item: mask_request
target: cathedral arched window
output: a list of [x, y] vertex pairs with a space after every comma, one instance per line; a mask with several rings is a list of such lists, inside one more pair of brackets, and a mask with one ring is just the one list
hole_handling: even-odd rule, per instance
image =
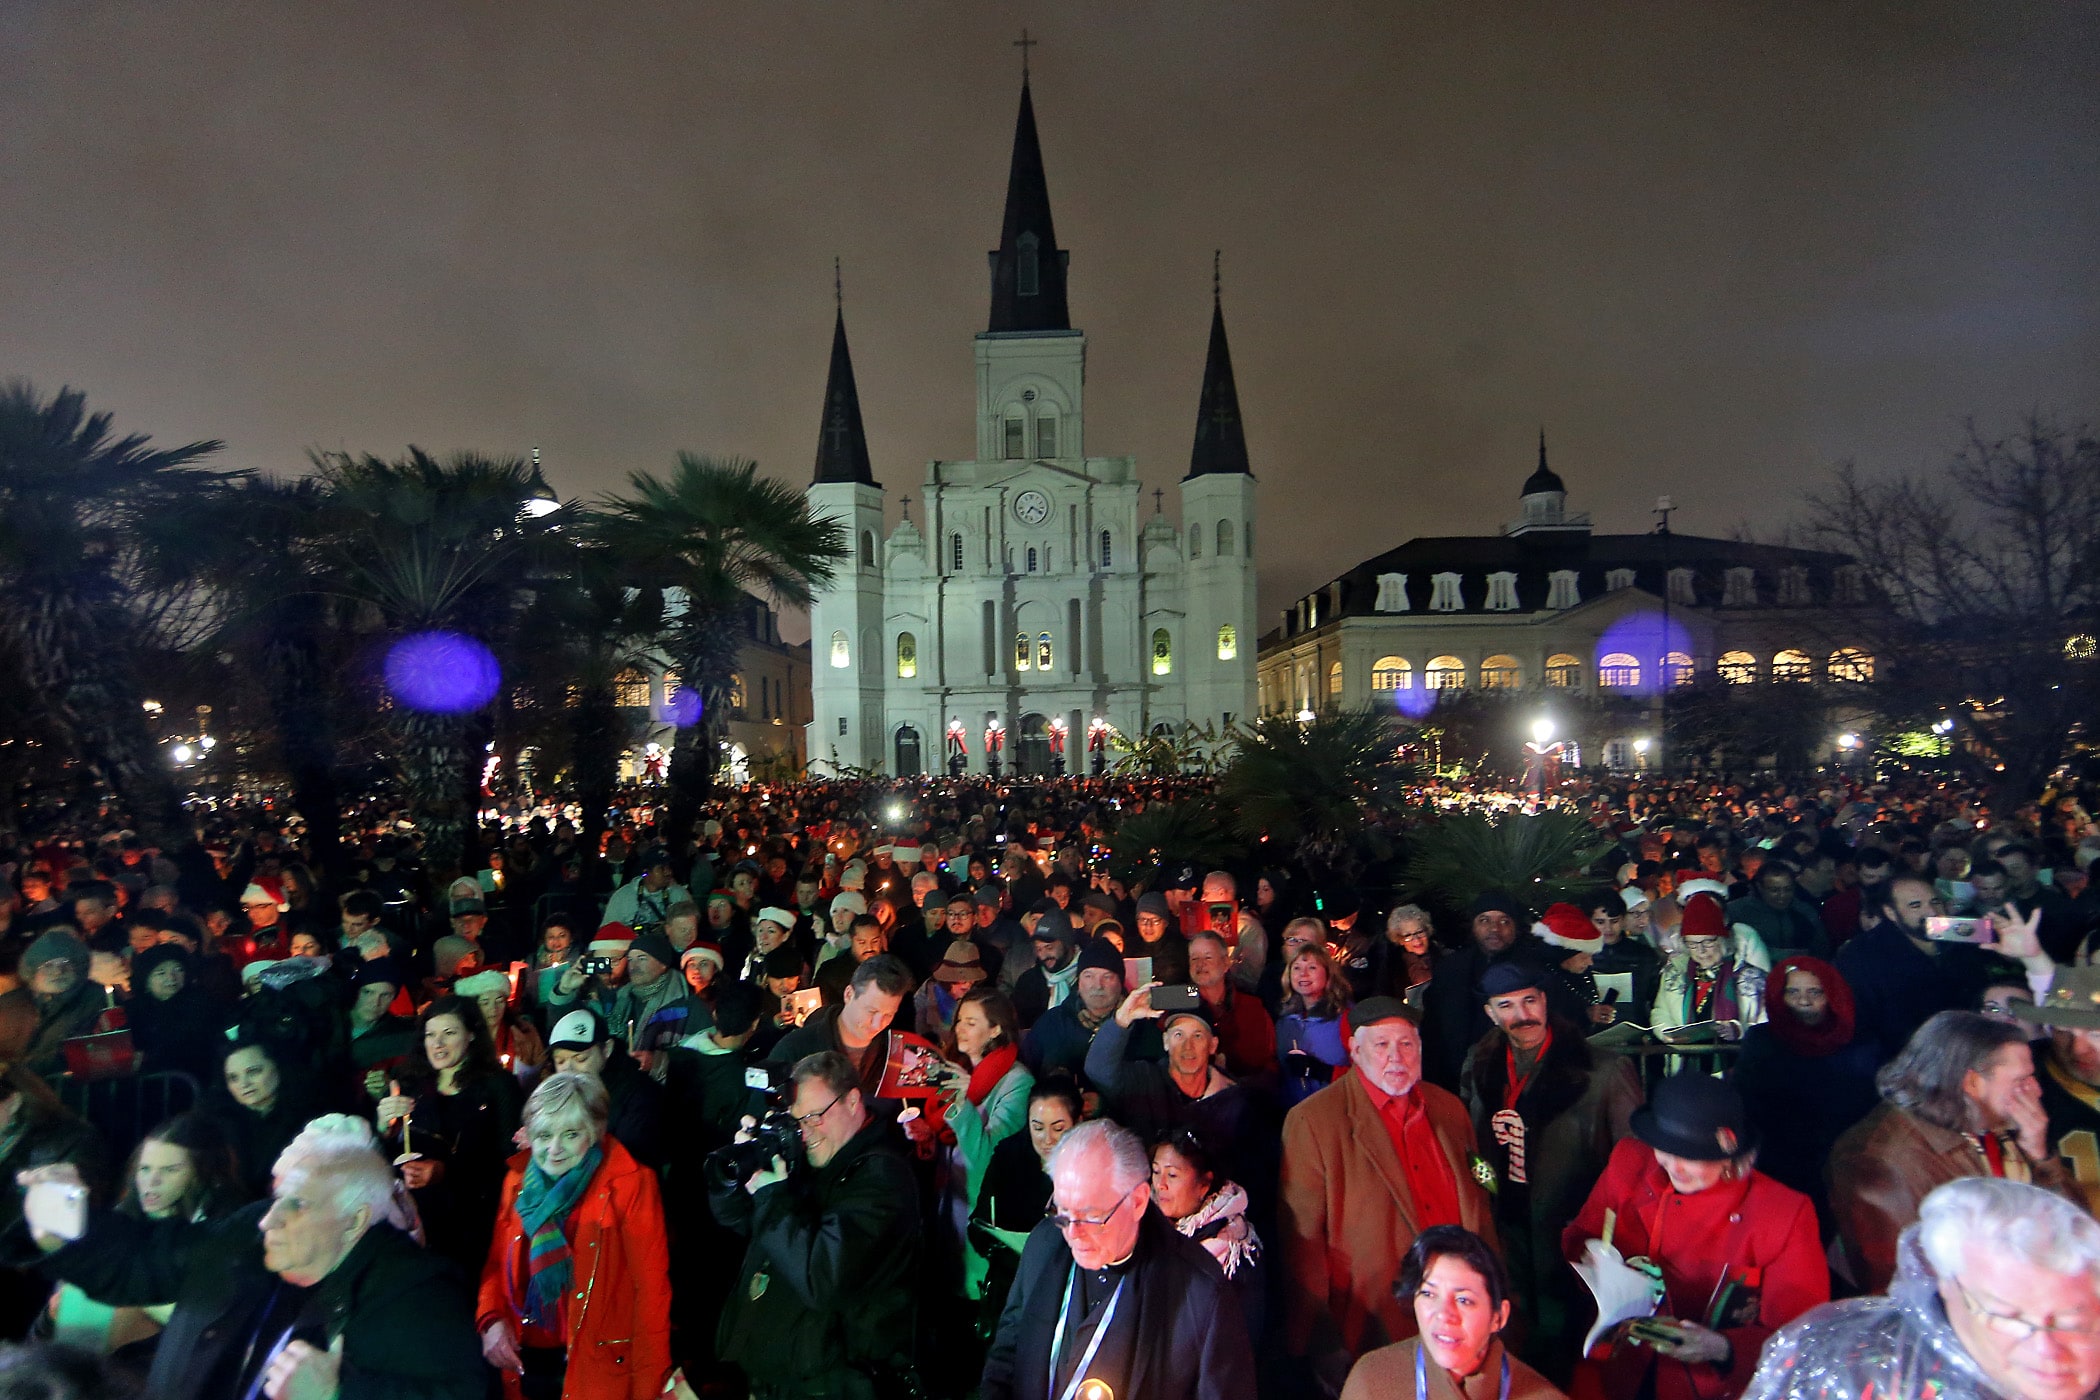
[[1107, 569], [1112, 567], [1113, 561], [1112, 536], [1109, 530], [1101, 530], [1099, 540], [1099, 550], [1100, 568]]
[[1053, 667], [1054, 655], [1051, 634], [1047, 632], [1038, 634], [1036, 652], [1036, 664], [1039, 671], [1049, 672]]
[[1025, 631], [1017, 634], [1014, 654], [1016, 671], [1030, 671], [1033, 665], [1033, 651], [1029, 634]]
[[1040, 294], [1040, 256], [1038, 238], [1032, 233], [1023, 233], [1017, 241], [1016, 294], [1020, 296], [1035, 296]]
[[850, 644], [847, 632], [835, 629], [831, 635], [829, 654], [831, 667], [838, 669], [845, 669], [851, 666]]
[[1236, 628], [1231, 624], [1224, 624], [1219, 628], [1217, 640], [1217, 659], [1225, 661], [1236, 659], [1237, 647]]
[[1190, 524], [1188, 531], [1188, 556], [1192, 559], [1200, 557], [1202, 552], [1202, 540], [1203, 528], [1200, 523]]
[[1003, 458], [1009, 460], [1019, 460], [1025, 455], [1024, 440], [1024, 421], [1019, 415], [1009, 415], [1004, 420], [1002, 454]]
[[901, 632], [898, 636], [896, 646], [896, 673], [899, 678], [908, 679], [916, 677], [917, 664], [915, 634], [908, 632]]
[[1230, 557], [1233, 553], [1233, 528], [1230, 521], [1221, 519], [1216, 524], [1216, 553], [1218, 557]]
[[960, 573], [964, 567], [964, 544], [962, 535], [959, 531], [951, 534], [951, 570]]
[[860, 563], [862, 567], [873, 567], [875, 563], [875, 537], [873, 531], [862, 531], [860, 537]]
[[1026, 550], [1026, 571], [1031, 574], [1038, 572], [1039, 564], [1038, 549], [1030, 545]]
[[1172, 644], [1169, 630], [1160, 627], [1153, 632], [1151, 642], [1151, 663], [1152, 673], [1156, 676], [1166, 676], [1172, 673]]
[[1055, 416], [1046, 414], [1037, 416], [1036, 425], [1036, 455], [1040, 458], [1055, 458], [1058, 454], [1058, 423]]

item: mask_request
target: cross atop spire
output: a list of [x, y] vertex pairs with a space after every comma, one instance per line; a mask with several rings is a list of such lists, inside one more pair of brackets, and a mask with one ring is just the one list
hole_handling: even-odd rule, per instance
[[1068, 254], [1057, 246], [1030, 87], [1024, 74], [999, 245], [989, 256], [992, 297], [989, 334], [1071, 329], [1067, 300]]
[[1221, 250], [1214, 250], [1213, 267], [1213, 278], [1214, 306], [1221, 305]]
[[1199, 398], [1199, 410], [1188, 478], [1216, 474], [1252, 475], [1223, 319], [1218, 255], [1214, 254], [1214, 306], [1204, 378]]
[[1020, 49], [1022, 54], [1024, 86], [1028, 83], [1030, 77], [1029, 64], [1029, 50], [1041, 42], [1030, 38], [1025, 26], [1021, 33], [1021, 38], [1014, 42], [1014, 46]]
[[853, 483], [879, 487], [874, 481], [843, 320], [842, 299], [842, 274], [835, 258], [835, 325], [813, 484]]
[[1163, 515], [1163, 499], [1164, 495], [1163, 488], [1156, 487], [1153, 493], [1155, 498], [1155, 515], [1159, 516]]

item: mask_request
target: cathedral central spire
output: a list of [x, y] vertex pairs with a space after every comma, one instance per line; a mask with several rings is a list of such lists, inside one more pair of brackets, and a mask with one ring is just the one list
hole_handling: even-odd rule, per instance
[[989, 254], [992, 289], [989, 333], [1071, 330], [1067, 298], [1068, 253], [1057, 248], [1029, 81], [1024, 73], [999, 248]]
[[854, 483], [875, 486], [858, 397], [843, 320], [842, 282], [835, 262], [835, 325], [813, 483]]
[[1214, 254], [1214, 305], [1204, 377], [1199, 399], [1199, 410], [1188, 478], [1210, 475], [1252, 475], [1222, 312], [1222, 294], [1217, 258]]

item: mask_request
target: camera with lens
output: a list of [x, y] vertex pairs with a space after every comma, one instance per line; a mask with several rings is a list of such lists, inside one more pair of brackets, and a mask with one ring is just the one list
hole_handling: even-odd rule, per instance
[[577, 969], [582, 976], [608, 976], [612, 974], [616, 960], [609, 956], [595, 955], [587, 955], [577, 959]]
[[745, 1084], [764, 1104], [745, 1140], [732, 1142], [713, 1151], [705, 1161], [708, 1173], [725, 1184], [744, 1182], [779, 1158], [791, 1169], [802, 1160], [803, 1144], [798, 1124], [790, 1106], [792, 1084], [783, 1067], [760, 1065], [745, 1069]]

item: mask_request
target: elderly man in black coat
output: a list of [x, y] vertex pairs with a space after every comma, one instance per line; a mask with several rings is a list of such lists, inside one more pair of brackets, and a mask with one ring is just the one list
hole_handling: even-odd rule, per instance
[[1235, 1294], [1210, 1254], [1150, 1209], [1147, 1154], [1135, 1133], [1098, 1119], [1069, 1130], [1049, 1157], [1055, 1215], [1031, 1232], [983, 1371], [980, 1400], [1073, 1400], [1089, 1379], [1106, 1385], [1112, 1395], [1150, 1400], [1241, 1400], [1256, 1393], [1252, 1349]]
[[[424, 1250], [403, 1228], [394, 1175], [363, 1121], [339, 1115], [316, 1120], [288, 1146], [277, 1161], [275, 1197], [209, 1223], [146, 1220], [97, 1211], [77, 1239], [66, 1244], [58, 1221], [29, 1217], [48, 1270], [103, 1303], [122, 1306], [176, 1305], [154, 1357], [144, 1392], [161, 1400], [211, 1400], [260, 1394], [279, 1400], [481, 1400], [486, 1378], [471, 1296], [443, 1257]], [[23, 1185], [79, 1183], [70, 1165], [22, 1173]]]
[[[1439, 960], [1427, 989], [1423, 1009], [1423, 1078], [1456, 1093], [1465, 1059], [1474, 1045], [1493, 1029], [1477, 990], [1490, 965], [1517, 959], [1539, 968], [1554, 968], [1566, 954], [1547, 945], [1532, 932], [1529, 913], [1504, 891], [1481, 893], [1469, 910], [1468, 942]], [[1586, 1018], [1586, 1008], [1576, 1005], [1563, 986], [1553, 988], [1553, 1011], [1578, 1022]]]

